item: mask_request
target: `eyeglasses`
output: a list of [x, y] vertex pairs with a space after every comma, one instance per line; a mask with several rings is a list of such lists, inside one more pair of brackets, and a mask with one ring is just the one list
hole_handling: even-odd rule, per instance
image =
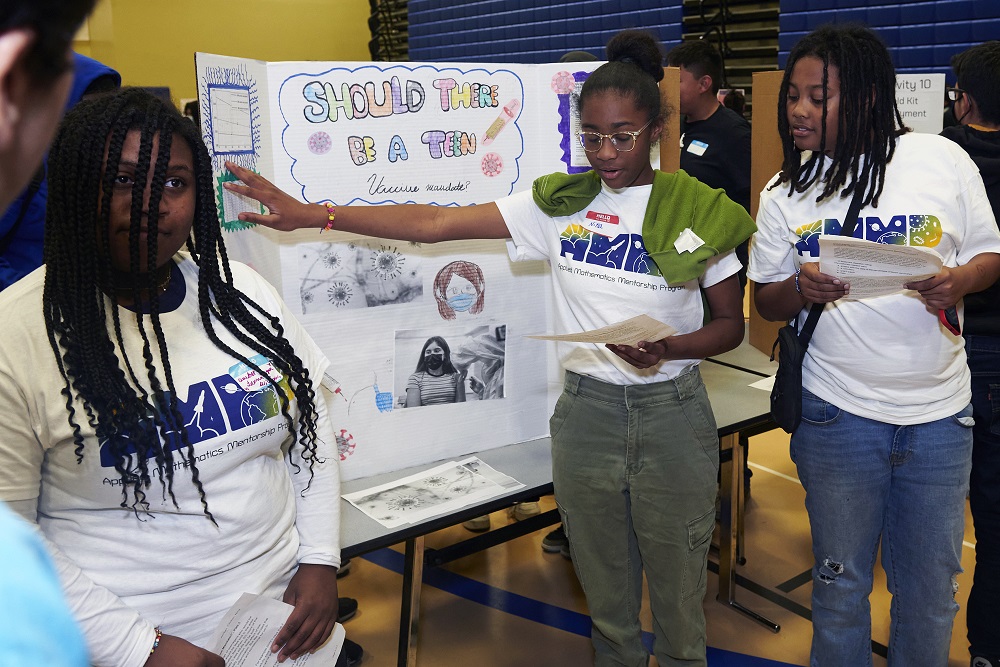
[[620, 152], [628, 152], [633, 150], [638, 136], [652, 123], [654, 119], [650, 119], [639, 131], [624, 131], [611, 134], [604, 134], [596, 132], [584, 131], [577, 132], [578, 140], [586, 152], [596, 152], [601, 150], [605, 138], [609, 139], [616, 150]]
[[949, 101], [954, 102], [959, 101], [965, 93], [965, 91], [956, 87], [952, 88], [946, 90]]

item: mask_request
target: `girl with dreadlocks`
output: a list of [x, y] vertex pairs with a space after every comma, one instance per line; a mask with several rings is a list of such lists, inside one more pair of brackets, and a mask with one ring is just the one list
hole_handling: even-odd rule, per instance
[[[281, 229], [331, 227], [372, 236], [429, 242], [465, 238], [511, 238], [521, 259], [548, 259], [553, 268], [557, 329], [583, 332], [646, 313], [673, 326], [679, 335], [630, 345], [562, 344], [559, 349], [566, 373], [565, 388], [551, 420], [554, 489], [575, 567], [588, 601], [597, 666], [648, 664], [639, 621], [644, 569], [648, 583], [656, 637], [653, 649], [661, 665], [705, 665], [704, 593], [706, 561], [714, 525], [718, 462], [718, 434], [698, 367], [701, 358], [737, 347], [743, 336], [744, 321], [737, 273], [742, 266], [732, 250], [753, 232], [753, 223], [742, 207], [684, 173], [669, 174], [652, 169], [649, 150], [661, 136], [666, 116], [657, 83], [663, 76], [660, 44], [646, 32], [626, 31], [613, 37], [606, 48], [609, 61], [590, 74], [579, 95], [581, 130], [577, 137], [594, 170], [580, 175], [552, 174], [535, 180], [533, 188], [492, 203], [463, 207], [404, 205], [396, 208], [323, 206], [298, 202], [255, 174], [231, 164], [230, 168], [247, 186], [226, 186], [265, 203], [269, 215], [241, 214], [241, 219]], [[693, 253], [677, 253], [673, 242], [689, 227], [706, 243]], [[592, 220], [617, 219], [613, 239]], [[703, 292], [711, 310], [711, 322], [704, 324]], [[606, 252], [609, 247], [630, 248], [627, 253]]]
[[[944, 327], [937, 313], [960, 304], [964, 294], [988, 288], [1000, 274], [1000, 239], [981, 178], [963, 150], [939, 136], [908, 133], [895, 103], [895, 73], [887, 49], [871, 30], [854, 25], [822, 27], [801, 40], [791, 51], [780, 90], [779, 121], [784, 157], [781, 172], [762, 194], [748, 275], [756, 283], [755, 302], [761, 314], [770, 320], [804, 319], [812, 304], [825, 304], [803, 363], [802, 422], [791, 437], [791, 453], [805, 490], [813, 542], [812, 665], [854, 667], [871, 664], [871, 619], [868, 598], [873, 586], [873, 566], [880, 544], [892, 602], [889, 665], [947, 665], [954, 613], [954, 578], [959, 571], [972, 442], [969, 374], [961, 336]], [[855, 192], [863, 206], [853, 236], [875, 242], [931, 248], [941, 256], [945, 267], [935, 276], [908, 284], [902, 293], [867, 299], [850, 299], [850, 284], [818, 270], [820, 234], [839, 234]]]
[[274, 289], [247, 267], [228, 262], [215, 210], [209, 157], [195, 127], [167, 104], [136, 88], [81, 104], [66, 117], [50, 154], [50, 185], [44, 266], [0, 295], [0, 308], [7, 319], [0, 345], [0, 496], [41, 528], [54, 552], [69, 599], [84, 632], [94, 665], [117, 667], [223, 665], [222, 658], [204, 649], [221, 617], [244, 591], [282, 598], [295, 607], [271, 649], [290, 659], [313, 649], [330, 635], [337, 615], [338, 519], [339, 478], [330, 424], [313, 380], [322, 376], [327, 360], [286, 310]]

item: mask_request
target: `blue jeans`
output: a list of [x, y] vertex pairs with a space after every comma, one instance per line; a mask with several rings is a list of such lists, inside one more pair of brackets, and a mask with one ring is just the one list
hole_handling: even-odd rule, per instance
[[612, 665], [646, 667], [650, 657], [642, 643], [640, 622], [643, 570], [647, 577], [655, 636], [654, 651], [660, 666], [705, 666], [705, 622], [702, 605], [705, 594], [707, 557], [715, 521], [718, 461], [717, 427], [699, 371], [695, 369], [672, 381], [630, 386], [612, 385], [567, 371], [564, 391], [550, 421], [555, 496], [570, 546], [573, 563], [585, 593], [592, 620], [592, 639], [597, 667]]
[[972, 436], [971, 406], [951, 417], [919, 425], [895, 426], [854, 415], [803, 390], [803, 421], [791, 438], [791, 454], [804, 487], [813, 543], [812, 642], [811, 667], [861, 667], [872, 664], [870, 595], [873, 585], [873, 571], [881, 540], [882, 562], [892, 600], [888, 662], [891, 667], [933, 667], [947, 665], [954, 616], [959, 608], [954, 596], [960, 565], [964, 526], [964, 507], [971, 464]]
[[966, 337], [966, 349], [972, 374], [973, 414], [975, 419], [971, 482], [969, 498], [976, 534], [976, 564], [973, 587], [968, 601], [967, 616], [968, 636], [971, 654], [1000, 659], [1000, 337], [971, 335]]

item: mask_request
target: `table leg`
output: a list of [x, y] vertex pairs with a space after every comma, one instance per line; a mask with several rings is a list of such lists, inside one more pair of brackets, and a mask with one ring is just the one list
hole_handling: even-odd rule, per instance
[[719, 601], [742, 613], [776, 633], [780, 631], [780, 626], [761, 615], [745, 607], [736, 601], [736, 577], [737, 551], [740, 547], [742, 527], [744, 453], [737, 433], [720, 437], [720, 462], [721, 480], [719, 572]]
[[419, 608], [424, 558], [424, 536], [406, 539], [405, 546], [402, 596], [397, 666], [402, 667], [415, 667], [419, 624]]

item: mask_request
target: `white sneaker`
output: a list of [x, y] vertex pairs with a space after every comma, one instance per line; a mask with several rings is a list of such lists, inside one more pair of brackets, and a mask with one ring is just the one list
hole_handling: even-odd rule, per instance
[[483, 515], [462, 523], [463, 527], [472, 532], [483, 532], [489, 530], [491, 526], [490, 521], [490, 515]]
[[508, 510], [508, 516], [509, 516], [518, 521], [524, 520], [531, 517], [539, 515], [541, 512], [540, 507], [538, 502], [532, 501], [530, 502], [526, 502], [518, 503]]
[[971, 661], [971, 667], [994, 667], [994, 663], [988, 659], [984, 657], [978, 656], [974, 656]]

